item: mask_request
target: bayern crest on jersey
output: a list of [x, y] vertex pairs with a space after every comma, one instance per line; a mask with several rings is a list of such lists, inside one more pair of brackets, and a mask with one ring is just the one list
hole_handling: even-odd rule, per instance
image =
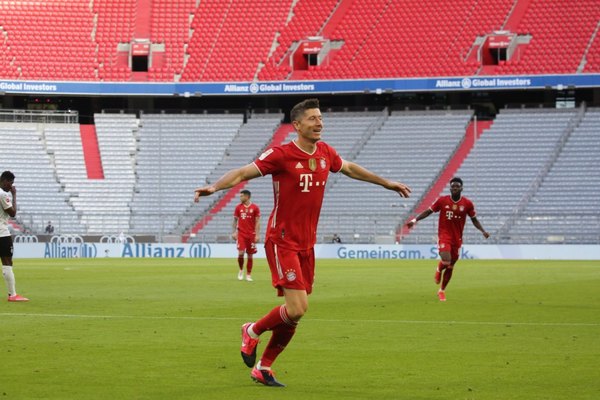
[[291, 270], [287, 270], [285, 274], [286, 278], [287, 281], [291, 282], [295, 280], [296, 279], [296, 275], [295, 271]]
[[326, 169], [327, 163], [326, 165], [326, 160], [323, 158], [321, 158], [320, 161], [320, 165], [321, 169]]

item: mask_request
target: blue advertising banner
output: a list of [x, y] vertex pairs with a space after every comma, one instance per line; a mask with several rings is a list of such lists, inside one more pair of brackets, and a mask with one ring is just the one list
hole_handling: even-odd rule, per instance
[[134, 82], [70, 82], [48, 81], [16, 81], [0, 80], [0, 94], [82, 95], [173, 96], [193, 97], [199, 96], [307, 94], [348, 94], [371, 93], [377, 94], [395, 92], [489, 90], [526, 89], [539, 89], [552, 88], [558, 90], [574, 88], [600, 87], [600, 74], [574, 74], [570, 75], [492, 76], [429, 78], [346, 80], [263, 82], [233, 82], [211, 83], [178, 82], [164, 83]]

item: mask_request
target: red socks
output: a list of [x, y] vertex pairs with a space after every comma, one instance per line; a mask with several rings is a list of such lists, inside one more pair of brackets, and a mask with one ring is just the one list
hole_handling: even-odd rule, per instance
[[251, 275], [253, 264], [253, 256], [250, 254], [248, 254], [247, 265], [247, 275]]
[[452, 276], [453, 271], [453, 267], [452, 266], [448, 266], [444, 271], [442, 280], [441, 289], [441, 290], [445, 290], [446, 287], [450, 280]]
[[260, 362], [261, 367], [270, 367], [273, 363], [279, 354], [283, 351], [294, 335], [296, 330], [296, 326], [292, 326], [285, 324], [281, 324], [274, 329], [270, 340], [262, 355]]
[[268, 330], [274, 330], [278, 325], [285, 324], [296, 327], [297, 323], [289, 319], [285, 305], [280, 305], [282, 306], [277, 306], [253, 325], [252, 329], [257, 335], [261, 335], [264, 332]]
[[[253, 264], [253, 258], [251, 254], [248, 254], [247, 269], [247, 274], [250, 275], [252, 270]], [[244, 266], [244, 257], [243, 255], [241, 256], [238, 255], [238, 265], [240, 270], [243, 270]]]
[[289, 318], [284, 304], [276, 307], [255, 323], [252, 327], [253, 332], [259, 335], [268, 330], [272, 330], [272, 335], [260, 361], [261, 367], [270, 367], [277, 357], [285, 348], [295, 334], [297, 323]]

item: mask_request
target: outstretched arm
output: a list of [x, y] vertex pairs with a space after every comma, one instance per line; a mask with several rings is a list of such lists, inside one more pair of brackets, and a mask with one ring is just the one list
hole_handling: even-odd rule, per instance
[[391, 181], [381, 177], [361, 166], [353, 162], [344, 160], [341, 171], [345, 175], [353, 179], [360, 180], [379, 185], [389, 190], [395, 191], [402, 197], [409, 197], [411, 190], [408, 186], [399, 182]]
[[471, 220], [473, 224], [478, 230], [482, 232], [483, 235], [486, 239], [490, 237], [489, 233], [483, 228], [481, 224], [476, 217], [472, 217]]
[[428, 209], [422, 212], [410, 221], [407, 224], [408, 228], [411, 228], [419, 221], [426, 218], [434, 212], [430, 209]]
[[232, 170], [226, 173], [214, 183], [214, 184], [196, 188], [195, 193], [194, 201], [198, 202], [200, 197], [204, 196], [208, 196], [218, 191], [231, 188], [241, 182], [256, 178], [262, 175], [254, 164], [249, 164], [240, 168]]

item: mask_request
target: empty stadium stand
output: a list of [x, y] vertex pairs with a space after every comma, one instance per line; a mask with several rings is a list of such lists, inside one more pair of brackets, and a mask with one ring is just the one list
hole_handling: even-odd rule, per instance
[[137, 179], [131, 209], [133, 213], [131, 227], [133, 233], [172, 233], [178, 224], [180, 216], [193, 204], [193, 189], [204, 182], [211, 172], [225, 157], [225, 151], [243, 125], [243, 114], [197, 114], [193, 115], [179, 114], [144, 114], [140, 120], [139, 138], [136, 169]]
[[[503, 227], [511, 218], [519, 214], [519, 208], [528, 194], [535, 189], [534, 184], [539, 179], [556, 152], [560, 150], [562, 138], [569, 134], [572, 122], [577, 118], [577, 110], [521, 109], [513, 110], [501, 110], [491, 128], [484, 132], [456, 174], [464, 180], [463, 195], [474, 201], [479, 218], [485, 228], [493, 237], [492, 241], [508, 240], [503, 233]], [[403, 243], [422, 243], [437, 237], [437, 215], [420, 222], [417, 228], [407, 237], [403, 239]], [[468, 222], [465, 231], [465, 243], [482, 243], [486, 240]], [[441, 194], [449, 194], [449, 184]]]
[[[215, 180], [227, 170], [252, 161], [273, 140], [275, 131], [287, 142], [295, 137], [294, 129], [278, 130], [283, 114], [251, 114], [245, 123], [243, 114], [143, 114], [139, 120], [134, 114], [96, 114], [95, 119], [104, 177], [91, 180], [87, 174], [78, 123], [1, 122], [0, 130], [3, 145], [0, 149], [3, 168], [15, 171], [19, 198], [18, 222], [28, 231], [42, 233], [47, 221], [52, 221], [58, 233], [97, 234], [144, 234], [180, 237], [198, 225], [193, 241], [230, 241], [232, 211], [238, 200], [239, 187], [193, 203], [193, 188]], [[456, 173], [465, 181], [464, 194], [475, 202], [481, 222], [492, 235], [489, 243], [597, 243], [600, 239], [600, 222], [596, 214], [599, 198], [597, 133], [600, 128], [600, 109], [582, 107], [577, 109], [502, 109], [491, 128], [483, 133]], [[324, 112], [325, 140], [337, 148], [344, 159], [354, 161], [380, 174], [409, 184], [413, 190], [411, 198], [403, 199], [391, 192], [335, 174], [330, 175], [319, 226], [318, 241], [326, 241], [335, 232], [346, 242], [393, 243], [400, 225], [413, 215], [416, 206], [429, 192], [465, 139], [465, 131], [473, 114], [470, 110], [431, 111]], [[263, 212], [263, 231], [273, 204], [271, 179], [267, 177], [245, 183]], [[437, 217], [431, 216], [402, 238], [403, 243], [436, 243]], [[480, 234], [467, 222], [465, 243], [485, 243]], [[441, 194], [449, 193], [447, 184]]]
[[97, 114], [95, 118], [96, 122], [100, 152], [102, 156], [105, 176], [101, 179], [88, 179], [83, 156], [79, 126], [75, 124], [55, 124], [44, 129], [48, 148], [54, 155], [58, 180], [70, 196], [69, 202], [79, 214], [81, 223], [85, 227], [88, 234], [116, 234], [129, 231], [130, 211], [129, 204], [132, 198], [135, 180], [134, 173], [134, 164], [135, 144], [134, 131], [137, 126], [135, 115], [119, 114]]
[[600, 109], [589, 109], [580, 123], [569, 136], [552, 166], [520, 216], [510, 228], [507, 235], [511, 241], [518, 243], [528, 242], [543, 243], [598, 243], [600, 239], [600, 221], [597, 211], [600, 206], [600, 172], [600, 149], [598, 138], [600, 130]]
[[[86, 230], [81, 226], [76, 211], [68, 202], [70, 196], [56, 179], [55, 166], [51, 149], [47, 147], [43, 129], [36, 123], [4, 123], [0, 124], [0, 135], [2, 142], [0, 149], [0, 155], [3, 170], [10, 170], [16, 175], [15, 184], [17, 191], [17, 220], [31, 232], [43, 232], [48, 221], [52, 221], [56, 233], [82, 233]], [[63, 162], [59, 156], [57, 163]]]

